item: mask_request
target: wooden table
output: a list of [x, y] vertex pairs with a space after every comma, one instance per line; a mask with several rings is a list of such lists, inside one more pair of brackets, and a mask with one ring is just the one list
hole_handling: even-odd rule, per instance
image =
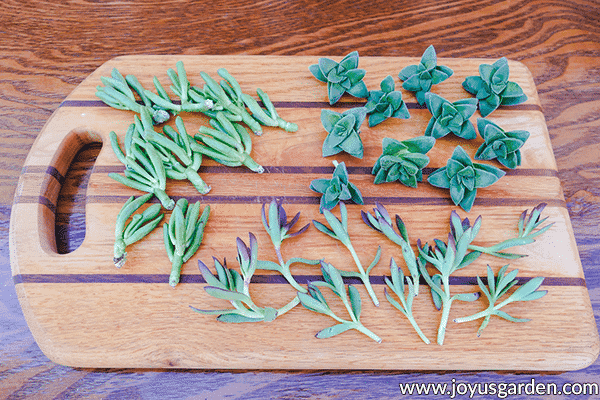
[[[548, 374], [449, 371], [441, 374], [362, 371], [232, 371], [108, 370], [71, 368], [52, 363], [39, 350], [22, 315], [10, 271], [8, 240], [9, 218], [17, 181], [30, 147], [46, 121], [76, 85], [108, 59], [125, 54], [234, 54], [342, 56], [355, 49], [365, 56], [420, 56], [426, 46], [433, 43], [440, 57], [506, 57], [523, 62], [533, 74], [548, 127], [594, 310], [598, 311], [600, 279], [595, 271], [600, 265], [598, 224], [599, 154], [595, 138], [598, 134], [600, 25], [597, 20], [599, 2], [461, 2], [455, 5], [433, 2], [395, 5], [391, 2], [320, 4], [291, 2], [272, 3], [240, 2], [228, 5], [156, 2], [112, 4], [73, 2], [4, 2], [2, 9], [2, 56], [0, 165], [3, 189], [0, 193], [0, 254], [0, 398], [20, 398], [35, 394], [45, 398], [109, 396], [133, 398], [198, 396], [202, 398], [274, 398], [287, 397], [400, 398], [399, 383], [531, 383], [556, 383], [560, 389], [566, 383], [576, 391], [581, 383], [599, 383], [599, 361], [582, 371]], [[65, 239], [61, 245], [65, 252], [78, 246], [82, 238], [80, 193], [84, 193], [89, 159], [97, 150], [92, 147], [81, 153], [66, 178], [56, 211], [57, 231]]]

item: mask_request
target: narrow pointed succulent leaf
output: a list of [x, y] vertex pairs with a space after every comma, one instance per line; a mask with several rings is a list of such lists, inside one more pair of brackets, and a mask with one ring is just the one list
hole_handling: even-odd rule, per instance
[[320, 339], [329, 338], [337, 335], [347, 331], [354, 328], [352, 324], [346, 323], [341, 323], [324, 329], [320, 331], [316, 334], [316, 337]]

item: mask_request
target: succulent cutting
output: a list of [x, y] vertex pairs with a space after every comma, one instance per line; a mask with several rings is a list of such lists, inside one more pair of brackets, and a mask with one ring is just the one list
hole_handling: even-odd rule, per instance
[[453, 75], [453, 71], [449, 67], [437, 65], [437, 57], [434, 46], [430, 45], [425, 51], [422, 56], [419, 64], [405, 67], [398, 75], [403, 82], [403, 89], [414, 92], [418, 103], [422, 105], [425, 103], [425, 94], [429, 92], [433, 85], [439, 84]]
[[509, 68], [507, 59], [503, 57], [491, 64], [481, 64], [479, 67], [480, 76], [470, 76], [466, 78], [462, 85], [466, 91], [476, 96], [479, 101], [479, 108], [482, 117], [489, 115], [501, 105], [506, 106], [516, 105], [525, 102], [527, 98], [519, 84], [509, 81]]
[[429, 157], [425, 154], [432, 149], [435, 143], [435, 138], [428, 136], [421, 136], [401, 141], [391, 138], [384, 138], [382, 142], [382, 154], [377, 160], [372, 170], [372, 174], [375, 175], [374, 184], [398, 181], [407, 186], [417, 188], [417, 183], [422, 181], [422, 169], [429, 164]]
[[330, 105], [336, 104], [345, 92], [355, 97], [362, 98], [368, 97], [369, 92], [363, 80], [366, 70], [358, 68], [359, 58], [358, 52], [354, 51], [345, 56], [339, 63], [329, 58], [319, 58], [318, 63], [309, 67], [310, 72], [320, 81], [327, 83], [328, 96]]

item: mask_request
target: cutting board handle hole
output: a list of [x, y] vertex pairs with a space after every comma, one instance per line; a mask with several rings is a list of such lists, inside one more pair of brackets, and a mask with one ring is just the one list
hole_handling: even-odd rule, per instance
[[57, 198], [55, 218], [55, 231], [56, 251], [60, 254], [67, 254], [72, 252], [78, 248], [82, 243], [86, 234], [85, 211], [87, 186], [96, 160], [102, 147], [102, 143], [98, 142], [90, 142], [83, 145], [74, 156], [66, 173]]

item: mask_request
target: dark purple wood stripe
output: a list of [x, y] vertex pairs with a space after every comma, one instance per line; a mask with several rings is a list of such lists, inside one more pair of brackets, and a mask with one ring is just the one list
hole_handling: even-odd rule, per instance
[[[344, 101], [331, 105], [327, 102], [309, 101], [277, 101], [273, 103], [276, 108], [351, 108], [364, 106], [367, 103], [363, 101]], [[64, 100], [58, 107], [110, 107], [100, 100]], [[519, 104], [521, 105], [509, 106], [502, 106], [498, 109], [528, 111], [542, 111], [541, 106], [534, 104]], [[426, 105], [421, 105], [415, 102], [405, 102], [405, 103], [409, 109], [426, 109]], [[178, 104], [178, 101], [174, 100], [174, 104]]]
[[[199, 201], [203, 204], [259, 204], [268, 203], [275, 199], [287, 204], [319, 204], [320, 196], [213, 196], [209, 195], [171, 196], [175, 201], [183, 197], [192, 202]], [[494, 206], [514, 206], [533, 207], [543, 202], [552, 207], [559, 207], [566, 208], [566, 201], [557, 199], [525, 199], [503, 198], [476, 198], [475, 206], [489, 207]], [[386, 205], [392, 204], [453, 206], [451, 199], [446, 197], [436, 198], [412, 197], [363, 197], [364, 205], [373, 205], [377, 202]], [[113, 196], [109, 195], [93, 196], [76, 195], [69, 198], [70, 202], [83, 204], [90, 203], [108, 204], [113, 203], [123, 203], [131, 196]], [[15, 204], [33, 204], [37, 203], [45, 205], [55, 213], [56, 207], [49, 199], [42, 196], [18, 196], [15, 200]], [[159, 202], [154, 197], [151, 202]]]
[[[24, 166], [21, 171], [21, 174], [44, 174], [49, 175], [56, 179], [61, 186], [66, 179], [55, 167], [51, 166], [33, 166]], [[121, 170], [122, 172], [122, 167]]]
[[[334, 166], [263, 166], [266, 173], [279, 174], [320, 174], [331, 175], [334, 170]], [[503, 169], [507, 176], [528, 176], [551, 177], [558, 177], [558, 171], [550, 169], [517, 168], [519, 169]], [[199, 173], [216, 174], [234, 174], [244, 173], [254, 174], [254, 172], [245, 167], [209, 166], [200, 166]], [[93, 172], [102, 174], [115, 173], [123, 173], [124, 166], [95, 166]], [[371, 175], [372, 167], [351, 166], [347, 166], [348, 173], [351, 175]], [[425, 167], [422, 172], [426, 176], [438, 169]]]
[[[13, 276], [13, 284], [48, 283], [57, 284], [80, 283], [155, 283], [164, 284], [168, 283], [169, 274], [18, 274]], [[544, 279], [543, 286], [586, 286], [585, 279], [572, 277], [549, 277]], [[270, 284], [288, 284], [282, 275], [254, 275], [251, 283]], [[477, 286], [477, 277], [450, 277], [450, 285]], [[205, 284], [206, 282], [200, 274], [182, 274], [179, 283]], [[305, 284], [315, 281], [323, 281], [322, 275], [295, 275], [294, 277], [298, 283]], [[385, 276], [371, 276], [370, 280], [373, 285], [385, 285]], [[343, 278], [346, 284], [362, 284], [358, 278]], [[519, 286], [525, 283], [532, 277], [517, 278]], [[482, 278], [483, 282], [487, 284], [486, 278]], [[426, 284], [423, 280], [420, 284]]]

